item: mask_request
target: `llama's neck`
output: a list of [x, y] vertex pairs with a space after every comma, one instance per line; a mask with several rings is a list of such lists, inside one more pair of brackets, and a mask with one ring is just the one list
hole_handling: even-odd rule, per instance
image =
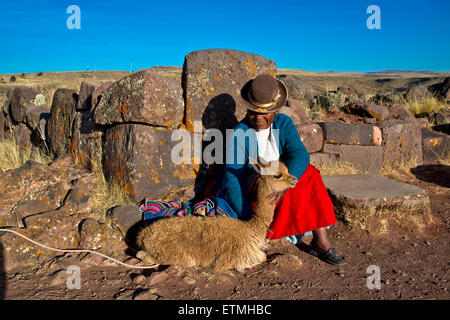
[[255, 197], [257, 201], [255, 212], [249, 222], [255, 225], [255, 231], [265, 235], [267, 231], [273, 220], [273, 216], [275, 205], [270, 203], [275, 200], [273, 198], [267, 199], [268, 196], [274, 192], [268, 188], [258, 181], [258, 185], [256, 191]]

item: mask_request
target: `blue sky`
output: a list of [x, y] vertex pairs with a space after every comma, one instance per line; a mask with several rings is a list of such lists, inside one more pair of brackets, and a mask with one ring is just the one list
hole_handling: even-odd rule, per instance
[[[384, 1], [372, 0], [326, 1], [279, 0], [173, 1], [78, 0], [64, 1], [17, 0], [0, 2], [0, 73], [8, 73], [91, 70], [136, 70], [157, 65], [171, 65], [182, 66], [185, 54], [195, 50], [218, 48], [229, 48], [259, 54], [275, 61], [278, 68], [293, 68], [311, 71], [365, 72], [388, 69], [450, 71], [450, 18], [450, 0], [394, 0]], [[381, 29], [368, 30], [366, 22], [370, 15], [365, 11], [369, 5], [378, 5], [381, 11]], [[81, 29], [68, 30], [66, 23], [71, 14], [65, 13], [69, 5], [77, 5], [81, 11]]]

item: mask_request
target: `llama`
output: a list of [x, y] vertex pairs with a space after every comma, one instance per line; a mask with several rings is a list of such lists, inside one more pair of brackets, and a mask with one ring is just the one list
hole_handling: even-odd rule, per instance
[[[271, 204], [272, 199], [267, 199], [268, 195], [274, 192], [284, 191], [296, 185], [297, 179], [289, 173], [286, 167], [282, 162], [274, 161], [263, 164], [259, 158], [257, 163], [251, 165], [260, 175], [257, 182], [255, 195], [257, 202], [254, 215], [247, 221], [221, 216], [206, 217], [202, 216], [192, 216], [165, 218], [157, 221], [141, 229], [137, 237], [137, 244], [141, 250], [137, 254], [138, 258], [152, 264], [175, 265], [185, 267], [202, 266], [207, 267], [212, 266], [217, 271], [235, 269], [241, 272], [248, 268], [254, 267], [266, 260], [266, 254], [262, 249], [265, 243], [267, 231], [273, 219], [275, 205]], [[270, 168], [276, 168], [275, 174], [268, 174]]]

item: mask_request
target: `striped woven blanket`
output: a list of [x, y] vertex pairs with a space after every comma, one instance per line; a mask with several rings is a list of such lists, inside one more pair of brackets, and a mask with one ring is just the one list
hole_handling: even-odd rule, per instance
[[219, 197], [211, 197], [213, 198], [208, 198], [203, 201], [196, 203], [189, 201], [185, 203], [178, 201], [158, 201], [147, 198], [145, 199], [143, 204], [138, 208], [143, 214], [143, 220], [148, 221], [165, 217], [176, 216], [190, 216], [194, 215], [201, 216], [216, 216], [216, 215], [234, 218], [238, 218], [237, 214], [230, 206], [227, 201]]

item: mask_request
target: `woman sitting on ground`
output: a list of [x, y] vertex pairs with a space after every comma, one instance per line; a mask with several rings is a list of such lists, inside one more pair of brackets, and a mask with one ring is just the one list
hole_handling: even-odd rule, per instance
[[[342, 265], [346, 264], [345, 258], [332, 247], [327, 237], [326, 228], [336, 223], [333, 205], [324, 185], [319, 171], [310, 162], [309, 155], [291, 119], [287, 116], [278, 112], [287, 100], [287, 89], [281, 81], [269, 75], [261, 75], [250, 81], [242, 88], [241, 94], [246, 103], [248, 111], [247, 115], [234, 129], [234, 136], [233, 143], [227, 146], [227, 156], [232, 155], [232, 159], [227, 158], [224, 171], [223, 187], [217, 196], [224, 198], [237, 214], [239, 219], [247, 219], [251, 217], [255, 204], [250, 197], [255, 172], [249, 163], [250, 159], [260, 157], [266, 161], [281, 160], [286, 164], [290, 173], [298, 178], [297, 185], [286, 191], [272, 194], [273, 201], [276, 205], [274, 219], [268, 231], [266, 238], [273, 239], [288, 237], [294, 242], [301, 243], [302, 234], [312, 231], [313, 239], [308, 247], [307, 252], [333, 265]], [[240, 151], [243, 158], [238, 160]], [[239, 138], [244, 132], [244, 139]]]

